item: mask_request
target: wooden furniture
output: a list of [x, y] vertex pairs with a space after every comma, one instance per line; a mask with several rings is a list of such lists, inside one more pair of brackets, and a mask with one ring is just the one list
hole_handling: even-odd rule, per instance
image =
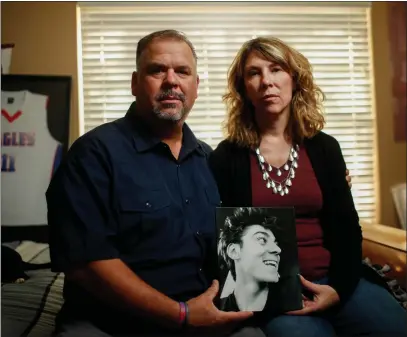
[[388, 264], [392, 270], [387, 275], [397, 280], [401, 286], [407, 288], [406, 261], [406, 231], [404, 230], [387, 226], [375, 224], [362, 224], [363, 236], [363, 258], [367, 257], [371, 260], [372, 264], [378, 264], [383, 265]]

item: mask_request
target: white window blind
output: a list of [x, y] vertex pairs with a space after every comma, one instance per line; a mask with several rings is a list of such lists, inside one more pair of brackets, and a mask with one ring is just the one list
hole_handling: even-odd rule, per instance
[[352, 192], [361, 220], [375, 221], [376, 202], [374, 181], [375, 171], [375, 133], [371, 91], [371, 62], [369, 42], [369, 3], [278, 3], [274, 2], [252, 3], [168, 3], [134, 3], [80, 3], [80, 37], [81, 45], [79, 58], [82, 74], [84, 132], [98, 125], [122, 117], [133, 100], [130, 90], [131, 73], [135, 70], [136, 44], [140, 38], [153, 31], [164, 29], [177, 29], [184, 32], [195, 46], [198, 57], [198, 70], [200, 78], [199, 98], [186, 121], [197, 136], [215, 148], [223, 138], [221, 126], [225, 116], [225, 107], [221, 99], [225, 91], [227, 70], [240, 46], [247, 40], [257, 36], [272, 35], [280, 38], [302, 52], [312, 63], [316, 80], [326, 95], [325, 109], [327, 124], [325, 130], [340, 142], [347, 165], [351, 172], [353, 184]]

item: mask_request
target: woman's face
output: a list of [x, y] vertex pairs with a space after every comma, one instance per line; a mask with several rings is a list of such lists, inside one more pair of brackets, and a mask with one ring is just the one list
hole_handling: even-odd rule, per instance
[[278, 267], [279, 267], [281, 249], [279, 247], [276, 242], [276, 238], [270, 230], [258, 225], [253, 225], [248, 227], [247, 227], [243, 233], [241, 245], [235, 244], [234, 260], [237, 277], [242, 274], [254, 279], [259, 282], [270, 282], [275, 283], [279, 281]]
[[244, 82], [246, 93], [246, 98], [249, 99], [255, 108], [256, 114], [261, 114], [266, 116], [271, 114], [276, 115], [284, 113], [289, 113], [293, 92], [293, 81], [291, 75], [287, 72], [283, 70], [281, 66], [268, 60], [258, 52], [254, 51], [248, 55], [244, 69]]

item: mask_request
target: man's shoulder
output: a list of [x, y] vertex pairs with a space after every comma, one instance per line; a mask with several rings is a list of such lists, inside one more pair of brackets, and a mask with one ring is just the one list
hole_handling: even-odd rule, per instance
[[118, 135], [116, 134], [121, 131], [121, 127], [124, 122], [125, 117], [123, 117], [116, 120], [104, 123], [90, 130], [80, 137], [87, 141], [97, 140], [104, 141], [110, 137]]
[[70, 149], [70, 152], [75, 153], [79, 153], [90, 149], [101, 148], [106, 148], [110, 143], [119, 141], [119, 138], [123, 136], [123, 133], [120, 126], [123, 122], [124, 117], [119, 119], [102, 124], [88, 131], [76, 139], [73, 143]]
[[203, 152], [204, 152], [205, 156], [209, 157], [209, 156], [213, 151], [212, 147], [207, 143], [204, 141], [200, 139], [197, 139], [197, 141], [199, 145]]

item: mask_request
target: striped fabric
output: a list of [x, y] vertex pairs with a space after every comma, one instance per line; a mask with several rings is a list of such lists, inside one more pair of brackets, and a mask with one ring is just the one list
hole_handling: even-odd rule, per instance
[[[1, 307], [2, 314], [1, 321], [1, 335], [9, 337], [47, 337], [51, 336], [54, 328], [54, 322], [57, 314], [62, 306], [63, 300], [62, 294], [64, 277], [64, 273], [54, 273], [47, 269], [31, 271], [26, 273], [30, 278], [25, 283], [17, 284], [2, 284]], [[21, 253], [25, 262], [40, 263], [49, 262], [49, 249], [47, 245], [42, 245], [29, 242], [22, 242], [20, 246], [15, 249]]]

